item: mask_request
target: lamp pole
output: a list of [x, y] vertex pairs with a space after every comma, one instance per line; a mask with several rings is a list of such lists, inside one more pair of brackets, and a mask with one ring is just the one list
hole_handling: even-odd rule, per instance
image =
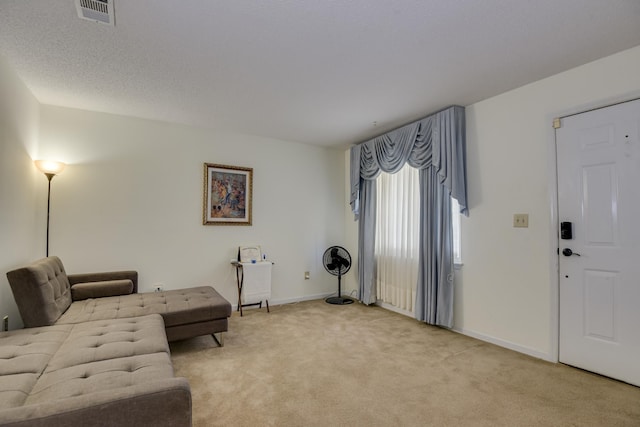
[[47, 215], [46, 238], [46, 256], [49, 257], [49, 242], [50, 210], [51, 188], [51, 182], [54, 176], [62, 171], [66, 165], [62, 162], [58, 162], [41, 160], [36, 160], [35, 164], [38, 169], [44, 173], [48, 180], [47, 208]]
[[55, 175], [54, 173], [45, 173], [46, 176], [48, 180], [48, 186], [47, 209], [47, 214], [46, 237], [46, 257], [50, 256], [49, 255], [49, 235], [50, 213], [50, 205], [51, 185], [51, 181]]

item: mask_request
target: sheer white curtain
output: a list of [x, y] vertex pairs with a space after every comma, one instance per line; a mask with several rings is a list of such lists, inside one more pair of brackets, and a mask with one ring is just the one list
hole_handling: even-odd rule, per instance
[[415, 303], [418, 271], [420, 198], [419, 191], [419, 171], [414, 168], [407, 165], [395, 174], [381, 173], [377, 179], [377, 214], [375, 248], [377, 297], [381, 301], [392, 305], [403, 310], [413, 312]]

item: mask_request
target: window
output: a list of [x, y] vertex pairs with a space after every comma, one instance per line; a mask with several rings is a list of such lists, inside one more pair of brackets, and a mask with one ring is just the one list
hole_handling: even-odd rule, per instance
[[[403, 310], [412, 312], [414, 308], [418, 266], [419, 240], [419, 217], [420, 207], [419, 184], [419, 171], [407, 165], [395, 174], [381, 173], [377, 179], [377, 204], [376, 237], [375, 246], [377, 295], [380, 300]], [[458, 202], [452, 198], [452, 217], [454, 264], [461, 264], [460, 239], [460, 217]]]

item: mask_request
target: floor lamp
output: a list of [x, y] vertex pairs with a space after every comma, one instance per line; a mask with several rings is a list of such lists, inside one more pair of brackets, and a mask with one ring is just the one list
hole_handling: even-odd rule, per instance
[[65, 166], [65, 163], [54, 161], [38, 160], [34, 162], [36, 166], [40, 171], [44, 173], [48, 180], [47, 214], [46, 241], [46, 256], [49, 257], [49, 225], [50, 203], [51, 185], [51, 181], [55, 175], [61, 173]]

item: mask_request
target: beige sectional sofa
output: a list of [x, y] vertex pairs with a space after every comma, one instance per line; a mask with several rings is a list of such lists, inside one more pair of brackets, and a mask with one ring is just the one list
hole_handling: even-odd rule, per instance
[[48, 257], [25, 267], [8, 272], [7, 276], [26, 329], [0, 333], [0, 426], [111, 426], [124, 425], [191, 426], [191, 395], [187, 379], [174, 377], [168, 345], [169, 341], [209, 334], [222, 346], [222, 335], [227, 329], [232, 305], [211, 287], [199, 287], [172, 291], [137, 294], [137, 271], [128, 271], [67, 275], [59, 257]]
[[7, 272], [8, 278], [25, 327], [31, 327], [140, 316], [155, 313], [163, 316], [168, 340], [173, 341], [201, 335], [211, 334], [221, 345], [223, 334], [228, 328], [228, 318], [231, 314], [231, 304], [214, 289], [208, 286], [167, 291], [137, 294], [138, 276], [136, 271], [126, 271], [80, 274], [67, 274], [61, 260], [54, 255], [37, 261], [25, 267]]

